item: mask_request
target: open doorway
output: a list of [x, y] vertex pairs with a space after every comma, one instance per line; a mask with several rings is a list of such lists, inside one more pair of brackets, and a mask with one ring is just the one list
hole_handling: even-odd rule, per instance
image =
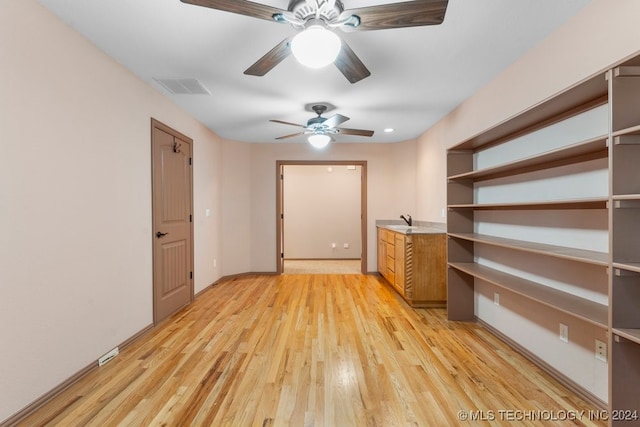
[[277, 270], [278, 274], [287, 273], [313, 274], [334, 273], [340, 274], [357, 273], [366, 273], [366, 161], [277, 161]]

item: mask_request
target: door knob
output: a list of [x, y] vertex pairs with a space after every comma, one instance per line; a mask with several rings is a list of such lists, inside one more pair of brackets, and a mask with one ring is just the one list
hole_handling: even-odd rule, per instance
[[159, 238], [160, 238], [170, 233], [163, 233], [159, 231], [156, 233], [156, 237]]

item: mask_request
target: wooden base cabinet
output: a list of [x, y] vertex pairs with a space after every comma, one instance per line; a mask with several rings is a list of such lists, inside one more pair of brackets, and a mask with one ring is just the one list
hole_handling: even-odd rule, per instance
[[378, 271], [412, 307], [446, 307], [446, 234], [406, 234], [378, 227]]

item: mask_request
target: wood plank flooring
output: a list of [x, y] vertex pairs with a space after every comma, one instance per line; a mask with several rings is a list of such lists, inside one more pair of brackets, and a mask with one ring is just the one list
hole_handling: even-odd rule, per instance
[[[20, 425], [111, 426], [338, 426], [571, 425], [607, 425], [590, 421], [587, 415], [574, 421], [511, 420], [507, 417], [556, 417], [594, 409], [475, 323], [447, 322], [444, 309], [410, 309], [379, 277], [358, 275], [284, 275], [280, 276], [249, 276], [223, 282], [201, 294], [194, 303], [122, 351], [112, 362], [92, 372]], [[463, 419], [476, 416], [477, 422]]]
[[303, 260], [297, 260], [285, 259], [283, 265], [283, 274], [361, 274], [361, 260], [329, 260], [325, 259]]

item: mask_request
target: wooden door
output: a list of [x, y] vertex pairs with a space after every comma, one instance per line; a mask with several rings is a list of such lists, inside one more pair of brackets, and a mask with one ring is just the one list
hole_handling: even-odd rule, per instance
[[191, 302], [193, 298], [193, 244], [192, 211], [192, 140], [155, 120], [152, 123], [152, 151], [153, 267], [154, 321], [157, 323]]

